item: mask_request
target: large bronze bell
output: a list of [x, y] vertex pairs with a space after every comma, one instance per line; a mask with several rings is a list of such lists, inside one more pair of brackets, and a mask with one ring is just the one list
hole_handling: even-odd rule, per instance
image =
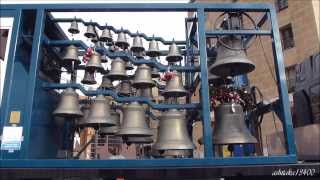
[[166, 60], [170, 63], [172, 63], [180, 61], [183, 59], [182, 55], [181, 55], [179, 47], [177, 46], [175, 42], [173, 42], [169, 47], [169, 52], [167, 56], [166, 55]]
[[215, 110], [215, 122], [213, 139], [213, 143], [216, 144], [240, 144], [253, 143], [257, 143], [257, 141], [255, 137], [251, 135], [251, 134], [245, 123], [243, 110], [241, 105], [228, 103], [229, 104], [222, 104], [218, 106]]
[[113, 126], [117, 124], [117, 122], [113, 119], [111, 118], [110, 111], [110, 99], [108, 98], [106, 98], [102, 95], [98, 95], [93, 101], [87, 120], [87, 126], [97, 128], [107, 126]]
[[129, 42], [128, 44], [126, 36], [123, 31], [121, 31], [118, 35], [117, 42], [116, 40], [115, 45], [123, 49], [127, 49], [128, 45], [129, 47]]
[[100, 84], [99, 88], [106, 89], [112, 89], [113, 87], [112, 81], [108, 78], [108, 75], [103, 75], [101, 84]]
[[133, 63], [132, 65], [131, 61], [127, 61], [125, 65], [125, 69], [128, 70], [133, 70], [134, 68]]
[[156, 150], [191, 150], [195, 148], [195, 147], [188, 133], [187, 126], [186, 118], [183, 112], [179, 111], [176, 109], [169, 109], [169, 110], [162, 113], [158, 130], [158, 135], [157, 140], [153, 147]]
[[80, 32], [78, 26], [78, 24], [76, 20], [74, 20], [71, 22], [71, 26], [68, 28], [68, 32], [72, 34], [78, 34]]
[[120, 84], [119, 85], [118, 94], [121, 96], [128, 96], [132, 95], [132, 91], [131, 82], [130, 80], [122, 80]]
[[[248, 59], [243, 49], [241, 49], [242, 45], [242, 41], [239, 37], [231, 36], [224, 36], [218, 41], [217, 46], [217, 56], [216, 60], [209, 68], [209, 69], [211, 73], [221, 77], [229, 76], [233, 76], [243, 74], [249, 73], [255, 69], [255, 66], [253, 62]], [[228, 46], [230, 46], [228, 48], [221, 44], [221, 42]], [[230, 47], [235, 48], [236, 49], [230, 49]]]
[[71, 65], [73, 61], [74, 63], [75, 64], [79, 64], [82, 62], [79, 60], [78, 53], [78, 47], [74, 46], [75, 45], [71, 45], [66, 48], [65, 54], [63, 58], [63, 65]]
[[123, 119], [120, 130], [117, 134], [117, 135], [130, 137], [128, 136], [140, 137], [151, 136], [153, 135], [152, 131], [146, 121], [145, 110], [145, 109], [142, 105], [137, 102], [131, 102], [131, 103], [123, 105], [122, 107], [123, 113]]
[[103, 67], [101, 63], [101, 57], [99, 53], [97, 52], [93, 52], [93, 53], [90, 59], [87, 63], [85, 68], [92, 71], [96, 70], [100, 71], [103, 70]]
[[112, 80], [122, 80], [127, 78], [129, 76], [126, 73], [125, 65], [125, 61], [120, 58], [115, 58], [117, 59], [112, 60], [111, 65], [111, 69], [109, 73], [108, 72], [108, 77]]
[[133, 43], [130, 49], [131, 49], [132, 52], [137, 53], [141, 52], [145, 50], [143, 46], [142, 38], [138, 35], [133, 38]]
[[61, 94], [61, 98], [59, 104], [57, 108], [53, 113], [54, 116], [56, 116], [68, 118], [78, 118], [83, 116], [83, 114], [80, 109], [78, 97], [78, 94], [71, 88], [66, 88]]
[[159, 47], [158, 42], [153, 39], [153, 40], [149, 42], [149, 47], [147, 52], [146, 53], [147, 56], [152, 57], [157, 57], [161, 55], [161, 53]]
[[92, 24], [90, 24], [87, 26], [87, 30], [84, 34], [84, 36], [88, 38], [92, 38], [96, 37], [96, 33], [95, 28]]
[[145, 88], [141, 89], [137, 89], [137, 96], [140, 96], [149, 98], [150, 100], [154, 100], [154, 98], [152, 92], [152, 88]]
[[100, 35], [99, 40], [103, 42], [107, 42], [108, 43], [113, 41], [112, 36], [110, 29], [106, 28], [102, 31], [101, 37]]
[[83, 111], [83, 117], [80, 118], [77, 122], [77, 126], [81, 128], [85, 127], [86, 123], [87, 125], [87, 120], [90, 110], [90, 105], [91, 104], [88, 103], [84, 104], [81, 108], [82, 113]]
[[97, 83], [95, 79], [94, 72], [94, 71], [85, 70], [84, 76], [81, 82], [83, 84], [85, 84], [92, 85]]
[[155, 82], [152, 79], [151, 73], [151, 69], [148, 65], [144, 64], [140, 64], [142, 65], [139, 65], [136, 71], [134, 76], [133, 83], [132, 85], [137, 88], [144, 88], [151, 87], [155, 86]]
[[182, 97], [187, 95], [188, 93], [184, 87], [183, 88], [183, 84], [181, 74], [180, 72], [175, 71], [175, 75], [168, 81], [166, 82], [166, 86], [163, 92], [162, 93], [163, 96], [168, 97]]
[[115, 119], [114, 120], [116, 123], [116, 125], [109, 127], [102, 127], [99, 129], [99, 133], [107, 135], [112, 135], [116, 134], [119, 130], [120, 126], [120, 114], [114, 110], [111, 110], [111, 119]]

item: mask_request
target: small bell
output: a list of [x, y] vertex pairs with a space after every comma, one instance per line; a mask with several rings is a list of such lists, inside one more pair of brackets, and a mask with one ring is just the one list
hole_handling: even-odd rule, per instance
[[120, 58], [115, 58], [117, 59], [112, 60], [111, 65], [111, 69], [109, 73], [108, 74], [108, 78], [110, 78], [112, 80], [122, 80], [127, 78], [129, 76], [126, 73], [125, 65], [125, 61]]
[[103, 75], [101, 84], [99, 88], [106, 89], [113, 89], [113, 85], [112, 82], [108, 77], [108, 75]]
[[[209, 71], [213, 74], [221, 77], [230, 76], [234, 76], [242, 74], [246, 74], [254, 70], [255, 66], [253, 62], [248, 59], [243, 49], [241, 49], [242, 45], [242, 41], [240, 38], [233, 36], [224, 36], [218, 41], [217, 46], [217, 57], [214, 63], [209, 67]], [[229, 46], [228, 49], [225, 45]], [[230, 48], [234, 48], [235, 49], [230, 49]], [[221, 44], [221, 43], [221, 42], [225, 44]]]
[[135, 137], [143, 137], [152, 136], [153, 134], [146, 121], [145, 110], [145, 109], [142, 105], [137, 102], [131, 102], [131, 103], [123, 105], [122, 107], [123, 113], [123, 119], [120, 130], [116, 135], [130, 137], [132, 136]]
[[149, 47], [147, 52], [146, 53], [147, 56], [152, 57], [157, 57], [161, 55], [161, 53], [159, 47], [158, 42], [153, 39], [153, 40], [149, 42]]
[[85, 73], [82, 81], [80, 82], [83, 84], [85, 84], [92, 85], [97, 83], [95, 79], [94, 72], [94, 71], [85, 70]]
[[113, 126], [117, 124], [117, 122], [113, 119], [111, 118], [110, 111], [110, 100], [109, 98], [105, 98], [103, 95], [99, 95], [93, 100], [87, 120], [87, 126], [97, 128], [107, 126]]
[[126, 36], [123, 31], [121, 31], [118, 35], [117, 42], [116, 40], [115, 45], [123, 49], [127, 49], [129, 46], [129, 42], [128, 44]]
[[110, 29], [106, 28], [102, 31], [102, 33], [99, 39], [100, 41], [108, 43], [113, 41], [112, 36]]
[[142, 89], [137, 89], [137, 96], [146, 97], [152, 100], [154, 100], [154, 98], [152, 92], [152, 88], [144, 88]]
[[137, 88], [144, 88], [151, 87], [155, 86], [155, 82], [152, 80], [151, 73], [151, 69], [148, 65], [144, 64], [140, 64], [142, 65], [139, 65], [136, 71], [134, 76], [133, 83], [132, 85]]
[[180, 52], [180, 50], [174, 41], [173, 41], [171, 45], [169, 47], [169, 52], [167, 56], [166, 55], [166, 60], [170, 63], [172, 63], [177, 62], [182, 60], [183, 58]]
[[74, 19], [71, 23], [71, 26], [69, 27], [68, 32], [72, 34], [78, 34], [80, 32], [78, 26], [76, 19], [75, 17], [75, 21]]
[[79, 61], [78, 52], [78, 48], [76, 46], [72, 45], [71, 45], [66, 48], [65, 54], [62, 61], [63, 66], [69, 66], [73, 63], [72, 62], [77, 65], [81, 63], [80, 59]]
[[175, 109], [169, 109], [168, 111], [164, 112], [160, 119], [160, 121], [157, 140], [153, 147], [156, 150], [191, 150], [195, 148], [195, 147], [188, 133], [187, 126], [186, 118], [184, 114], [182, 112]]
[[132, 65], [131, 61], [127, 61], [125, 66], [126, 70], [133, 70], [134, 68], [133, 63]]
[[[90, 24], [87, 26], [87, 30], [84, 35], [84, 36], [88, 38], [92, 38], [96, 37], [96, 33], [95, 28], [92, 24]], [[91, 23], [93, 22], [91, 21], [90, 21]]]
[[245, 123], [244, 119], [244, 115], [242, 107], [240, 104], [233, 104], [229, 103], [231, 104], [222, 104], [218, 106], [215, 110], [215, 128], [213, 138], [213, 143], [216, 144], [240, 144], [253, 143], [257, 143], [257, 141], [255, 137], [251, 135], [251, 134]]
[[119, 83], [119, 87], [118, 94], [121, 96], [128, 96], [132, 95], [131, 81], [129, 80], [122, 80], [120, 84]]
[[162, 94], [163, 96], [168, 97], [182, 97], [187, 95], [188, 93], [184, 87], [183, 86], [182, 80], [181, 73], [175, 71], [175, 75], [168, 81], [166, 82], [166, 86]]
[[71, 88], [67, 88], [61, 93], [61, 97], [60, 102], [57, 108], [53, 113], [54, 116], [56, 116], [68, 118], [79, 118], [83, 116], [83, 114], [80, 109], [78, 97], [78, 94]]
[[113, 119], [116, 123], [116, 125], [109, 127], [102, 127], [99, 129], [99, 133], [107, 135], [112, 135], [116, 134], [119, 130], [120, 126], [120, 114], [114, 110], [111, 110], [111, 119]]
[[145, 50], [143, 46], [142, 38], [138, 35], [133, 38], [133, 43], [131, 47], [131, 51], [135, 53], [137, 53], [141, 52]]
[[87, 63], [85, 68], [89, 70], [95, 71], [94, 70], [102, 71], [104, 69], [101, 63], [101, 61], [100, 54], [97, 52], [93, 52], [93, 53], [90, 59]]

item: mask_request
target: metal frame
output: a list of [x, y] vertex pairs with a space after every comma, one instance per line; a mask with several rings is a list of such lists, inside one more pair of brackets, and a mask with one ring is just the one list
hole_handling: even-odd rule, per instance
[[[273, 5], [260, 3], [248, 4], [239, 4], [235, 3], [229, 4], [208, 4], [197, 3], [193, 4], [76, 4], [37, 4], [1, 5], [1, 16], [6, 12], [15, 12], [10, 16], [14, 16], [14, 23], [8, 59], [14, 60], [16, 55], [15, 52], [18, 40], [17, 37], [20, 32], [21, 10], [36, 10], [36, 18], [35, 31], [39, 36], [33, 39], [30, 69], [29, 85], [27, 91], [29, 96], [25, 100], [28, 108], [25, 109], [23, 120], [30, 122], [31, 114], [33, 113], [32, 104], [35, 97], [34, 90], [36, 79], [40, 53], [40, 48], [46, 40], [43, 35], [45, 12], [59, 12], [74, 11], [78, 12], [109, 11], [128, 11], [132, 12], [145, 11], [157, 11], [161, 12], [174, 11], [191, 11], [197, 13], [198, 23], [198, 41], [200, 53], [200, 69], [197, 69], [200, 75], [201, 95], [201, 106], [204, 126], [203, 130], [205, 150], [205, 157], [202, 159], [160, 159], [138, 160], [92, 160], [88, 161], [78, 160], [25, 159], [26, 152], [22, 150], [20, 155], [16, 159], [2, 158], [0, 162], [0, 167], [13, 168], [153, 168], [200, 167], [239, 165], [274, 164], [291, 163], [296, 163], [296, 156], [293, 130], [288, 97], [281, 44], [277, 22], [276, 13]], [[273, 48], [279, 94], [281, 115], [284, 120], [283, 124], [287, 146], [287, 154], [282, 156], [260, 156], [220, 158], [214, 157], [212, 141], [212, 129], [211, 127], [208, 85], [208, 77], [205, 41], [207, 37], [220, 35], [233, 34], [235, 33], [245, 35], [267, 35], [273, 37]], [[271, 27], [271, 31], [258, 30], [226, 31], [224, 30], [205, 32], [205, 11], [224, 12], [235, 11], [258, 12], [264, 12], [270, 14]], [[5, 120], [2, 125], [7, 125], [6, 122], [9, 116], [9, 103], [13, 95], [10, 90], [12, 88], [13, 74], [12, 63], [10, 60], [8, 63], [4, 92], [3, 105], [1, 109], [1, 119]], [[144, 99], [138, 100], [150, 104], [155, 109], [178, 108], [195, 108], [199, 106], [195, 105], [159, 105], [153, 104]], [[45, 88], [65, 88], [64, 85], [45, 84]], [[194, 67], [187, 68], [182, 66], [180, 71], [195, 71]], [[126, 101], [137, 100], [133, 98], [124, 99], [123, 97], [122, 101]], [[98, 92], [85, 92], [89, 95], [94, 95]], [[27, 135], [23, 144], [28, 143], [29, 139]], [[156, 64], [152, 64], [160, 69], [165, 68]], [[98, 93], [113, 94], [106, 91], [101, 91]], [[82, 89], [77, 84], [72, 86]], [[27, 122], [25, 129], [29, 127]]]

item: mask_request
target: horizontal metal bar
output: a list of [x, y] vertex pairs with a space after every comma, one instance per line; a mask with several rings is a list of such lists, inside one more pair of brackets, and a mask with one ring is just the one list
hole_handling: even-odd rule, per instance
[[237, 11], [260, 12], [265, 12], [269, 11], [272, 7], [272, 5], [267, 3], [117, 3], [106, 3], [78, 4], [71, 3], [67, 4], [2, 4], [0, 9], [44, 9], [55, 12], [65, 12], [69, 11], [76, 12], [91, 12], [95, 11], [106, 12], [114, 12], [125, 11], [129, 12], [146, 11], [152, 12], [153, 11], [165, 12], [172, 11], [195, 11], [198, 9], [203, 9], [206, 11], [215, 11], [219, 12], [228, 11]]
[[172, 109], [190, 109], [199, 108], [200, 104], [199, 103], [185, 104], [158, 104], [154, 102], [152, 102], [149, 98], [145, 97], [122, 97], [118, 96], [116, 92], [111, 90], [105, 90], [101, 89], [93, 90], [85, 90], [83, 86], [81, 84], [73, 83], [60, 84], [56, 83], [43, 83], [42, 86], [46, 89], [64, 89], [72, 87], [70, 88], [78, 89], [84, 94], [87, 96], [96, 96], [100, 94], [106, 95], [107, 96], [111, 96], [115, 101], [120, 102], [132, 102], [136, 101], [142, 103], [148, 104], [151, 108], [159, 110]]
[[106, 28], [112, 30], [114, 33], [118, 33], [123, 32], [127, 34], [132, 37], [139, 35], [139, 36], [144, 38], [145, 40], [150, 41], [154, 39], [155, 40], [161, 42], [166, 45], [169, 45], [173, 43], [171, 42], [174, 42], [179, 45], [184, 45], [187, 43], [184, 41], [167, 41], [165, 40], [161, 37], [148, 37], [146, 34], [142, 33], [133, 33], [126, 29], [123, 29], [119, 30], [113, 27], [114, 26], [105, 25], [101, 25], [96, 22], [87, 22], [80, 18], [52, 18], [53, 22], [71, 22], [75, 20], [78, 22], [80, 22], [87, 26], [88, 25], [93, 25], [101, 30], [103, 30]]
[[152, 159], [134, 160], [130, 159], [108, 160], [68, 160], [62, 159], [58, 160], [52, 159], [41, 159], [37, 160], [33, 159], [14, 160], [14, 159], [0, 161], [0, 167], [5, 168], [93, 168], [114, 169], [119, 168], [123, 169], [130, 168], [140, 169], [159, 168], [175, 168], [190, 167], [195, 168], [219, 166], [245, 165], [272, 164], [285, 164], [296, 163], [296, 156], [292, 155], [286, 156], [271, 156], [249, 157], [240, 157], [218, 158], [212, 158], [194, 159], [190, 158], [174, 159]]
[[208, 31], [206, 32], [206, 36], [210, 38], [224, 35], [264, 35], [271, 36], [271, 31], [269, 30], [211, 30], [213, 31]]
[[[171, 65], [170, 66], [164, 65], [155, 60], [151, 59], [146, 59], [140, 58], [138, 59], [133, 56], [129, 53], [124, 51], [113, 52], [109, 51], [105, 48], [96, 48], [96, 51], [103, 54], [107, 55], [109, 58], [113, 59], [119, 57], [125, 60], [127, 60], [131, 61], [134, 65], [146, 64], [156, 68], [160, 71], [163, 72], [167, 71], [170, 67], [171, 70], [174, 70], [182, 72], [196, 72], [200, 71], [200, 67], [189, 66], [185, 66]], [[52, 41], [47, 39], [46, 41], [45, 39], [45, 44], [49, 46], [65, 46], [73, 44], [73, 45], [80, 46], [84, 49], [88, 48], [88, 47], [83, 41], [75, 40], [56, 40]]]

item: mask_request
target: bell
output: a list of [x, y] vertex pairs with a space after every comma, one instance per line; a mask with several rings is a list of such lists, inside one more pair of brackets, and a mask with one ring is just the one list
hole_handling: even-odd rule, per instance
[[242, 107], [240, 104], [234, 104], [229, 103], [225, 104], [222, 104], [218, 106], [215, 110], [215, 119], [216, 117], [213, 139], [213, 143], [216, 144], [240, 144], [253, 143], [257, 143], [257, 141], [255, 137], [251, 135], [251, 134], [245, 123], [244, 119], [244, 115]]
[[123, 105], [122, 107], [123, 111], [123, 119], [120, 130], [117, 134], [117, 135], [130, 137], [132, 136], [137, 137], [141, 137], [152, 136], [153, 134], [146, 121], [145, 110], [145, 109], [142, 105], [137, 102], [131, 102], [131, 103]]
[[108, 75], [103, 75], [102, 80], [102, 81], [99, 88], [108, 89], [112, 89], [113, 87], [112, 81], [108, 78]]
[[78, 118], [83, 116], [83, 114], [80, 109], [78, 98], [78, 94], [71, 88], [67, 88], [61, 93], [61, 97], [60, 102], [57, 108], [53, 113], [54, 116], [56, 116], [68, 118]]
[[116, 134], [119, 130], [120, 126], [120, 114], [117, 112], [113, 110], [111, 110], [111, 119], [113, 119], [116, 123], [116, 125], [109, 127], [101, 127], [99, 130], [100, 133], [103, 134], [108, 135], [112, 135]]
[[131, 61], [127, 61], [125, 67], [126, 70], [133, 70], [134, 68], [133, 63], [132, 65]]
[[95, 79], [94, 72], [94, 71], [85, 70], [85, 73], [82, 81], [80, 82], [83, 84], [85, 84], [92, 85], [97, 83]]
[[221, 85], [226, 84], [224, 85], [231, 84], [232, 82], [232, 78], [230, 76], [224, 77], [220, 77], [213, 74], [209, 72], [208, 73], [208, 82], [216, 87], [220, 86]]
[[142, 38], [138, 35], [133, 38], [133, 43], [130, 49], [131, 49], [132, 52], [136, 53], [141, 52], [145, 50], [143, 46]]
[[90, 105], [91, 104], [88, 103], [84, 104], [81, 108], [82, 113], [83, 111], [83, 117], [78, 120], [77, 122], [77, 126], [81, 128], [84, 127], [85, 127], [86, 123], [87, 125], [87, 120], [90, 110]]
[[128, 145], [135, 144], [149, 144], [153, 143], [153, 139], [150, 137], [123, 137], [123, 141]]
[[88, 38], [92, 38], [96, 37], [95, 27], [91, 24], [90, 23], [87, 27], [87, 30], [84, 34], [84, 36]]
[[101, 63], [107, 63], [108, 61], [107, 57], [105, 56], [107, 55], [101, 55], [101, 59], [100, 57]]
[[[248, 73], [254, 70], [255, 66], [247, 57], [244, 50], [240, 48], [242, 47], [242, 41], [240, 38], [228, 36], [224, 36], [218, 41], [217, 48], [217, 56], [216, 60], [209, 68], [210, 72], [215, 75], [222, 77], [229, 76], [234, 76]], [[224, 46], [226, 45], [229, 46], [228, 48]], [[222, 45], [221, 42], [225, 44], [225, 45]], [[230, 49], [230, 48], [234, 48], [235, 49]]]
[[167, 111], [163, 112], [163, 114], [160, 119], [160, 121], [157, 140], [153, 147], [156, 150], [191, 150], [195, 148], [195, 147], [188, 133], [187, 126], [186, 118], [184, 114], [176, 109], [170, 109]]
[[117, 58], [113, 60], [112, 59], [111, 65], [111, 69], [109, 73], [108, 72], [108, 77], [112, 80], [120, 80], [125, 79], [129, 76], [126, 73], [125, 64], [125, 60], [124, 62], [121, 58]]
[[96, 36], [92, 38], [91, 41], [92, 43], [96, 43], [99, 44], [95, 46], [99, 46], [101, 44], [97, 42], [99, 42], [99, 41], [97, 36]]
[[144, 58], [145, 54], [145, 51], [141, 51], [139, 52], [134, 52], [133, 54], [137, 59]]
[[152, 78], [156, 78], [160, 77], [160, 75], [158, 69], [156, 67], [152, 67], [151, 76]]
[[63, 58], [63, 62], [62, 60], [63, 65], [71, 65], [73, 61], [75, 65], [77, 65], [81, 63], [80, 59], [79, 61], [78, 52], [78, 47], [74, 46], [75, 45], [71, 45], [67, 47], [65, 53], [64, 57]]
[[87, 120], [87, 126], [97, 128], [107, 126], [113, 126], [117, 124], [117, 122], [113, 119], [111, 118], [110, 111], [110, 100], [109, 98], [105, 98], [103, 95], [99, 95], [93, 100]]
[[175, 71], [175, 75], [169, 80], [166, 82], [166, 86], [163, 92], [162, 93], [163, 96], [168, 97], [182, 97], [187, 95], [188, 93], [184, 87], [183, 86], [182, 80], [181, 73]]
[[121, 96], [128, 96], [132, 95], [131, 81], [129, 80], [122, 80], [119, 86], [118, 94]]
[[176, 62], [181, 61], [183, 57], [182, 56], [180, 52], [180, 50], [176, 44], [175, 43], [174, 41], [169, 47], [169, 52], [167, 56], [166, 55], [166, 59], [169, 63], [173, 63]]
[[142, 89], [138, 89], [137, 92], [137, 96], [147, 97], [148, 98], [152, 100], [154, 100], [154, 98], [152, 92], [152, 88], [144, 88]]
[[103, 70], [103, 67], [101, 63], [100, 54], [97, 52], [93, 52], [93, 53], [90, 59], [87, 63], [85, 68], [92, 71], [96, 70], [101, 71]]
[[152, 79], [151, 74], [151, 69], [148, 65], [144, 64], [140, 64], [142, 65], [139, 65], [136, 71], [134, 76], [133, 83], [132, 85], [137, 88], [143, 88], [152, 87], [156, 85]]
[[71, 23], [71, 25], [68, 30], [68, 32], [70, 32], [72, 34], [78, 34], [80, 32], [78, 28], [78, 25], [76, 20], [73, 20]]
[[193, 150], [159, 150], [161, 151], [154, 150], [152, 153], [153, 156], [155, 157], [172, 158], [191, 158], [193, 155]]
[[161, 55], [160, 50], [158, 44], [158, 42], [153, 39], [154, 40], [150, 41], [148, 51], [146, 53], [147, 56], [152, 57], [157, 57]]
[[103, 42], [107, 42], [108, 43], [113, 41], [112, 36], [110, 29], [106, 28], [102, 31], [102, 33], [99, 39], [99, 40]]
[[127, 49], [128, 45], [129, 47], [129, 43], [128, 43], [125, 35], [122, 30], [118, 35], [117, 42], [116, 40], [115, 45], [123, 49]]

